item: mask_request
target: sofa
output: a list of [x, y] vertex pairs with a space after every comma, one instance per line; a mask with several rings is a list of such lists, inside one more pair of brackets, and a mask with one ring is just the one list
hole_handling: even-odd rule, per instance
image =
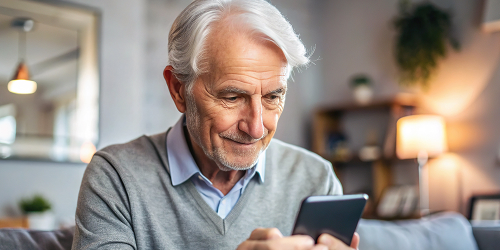
[[[361, 220], [357, 230], [361, 237], [359, 250], [448, 250], [500, 250], [500, 223], [471, 223], [460, 214], [447, 212], [426, 217], [422, 219], [389, 222], [374, 220]], [[71, 249], [74, 228], [51, 231], [43, 231], [16, 229], [0, 229], [0, 250], [27, 249], [39, 249], [56, 250]]]
[[446, 212], [428, 216], [421, 219], [397, 221], [361, 220], [357, 230], [361, 237], [359, 249], [364, 250], [427, 250], [499, 250], [500, 248], [500, 222], [488, 222], [470, 223], [462, 214], [451, 212]]

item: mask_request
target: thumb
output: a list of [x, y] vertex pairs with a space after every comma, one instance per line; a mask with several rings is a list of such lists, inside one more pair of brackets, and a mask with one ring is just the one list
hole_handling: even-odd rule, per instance
[[358, 233], [356, 232], [355, 232], [352, 239], [350, 247], [354, 249], [358, 249], [360, 240], [360, 237]]
[[256, 228], [251, 234], [249, 238], [249, 240], [266, 240], [273, 239], [282, 238], [283, 236], [279, 230], [280, 229], [274, 228]]

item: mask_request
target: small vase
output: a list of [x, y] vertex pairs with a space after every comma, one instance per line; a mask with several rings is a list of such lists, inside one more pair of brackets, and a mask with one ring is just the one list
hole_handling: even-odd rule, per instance
[[361, 105], [366, 105], [370, 103], [372, 99], [373, 95], [373, 91], [371, 87], [367, 85], [357, 85], [353, 90], [354, 100], [355, 98], [356, 103], [360, 104]]
[[45, 211], [47, 212], [31, 212], [27, 213], [28, 220], [29, 226], [30, 229], [39, 230], [51, 230], [55, 229], [55, 218], [53, 213], [49, 211]]

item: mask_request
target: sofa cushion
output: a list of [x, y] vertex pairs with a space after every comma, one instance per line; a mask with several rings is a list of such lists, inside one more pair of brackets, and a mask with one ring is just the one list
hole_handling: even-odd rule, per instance
[[27, 250], [30, 249], [65, 250], [71, 249], [74, 231], [74, 227], [70, 228], [51, 231], [30, 230], [22, 229], [0, 229], [0, 250], [15, 249]]
[[473, 235], [471, 226], [464, 216], [457, 213], [447, 212], [429, 216], [422, 219], [414, 220], [396, 221], [392, 222], [373, 220], [361, 220], [358, 226], [358, 232], [361, 238], [359, 249], [362, 250], [430, 250], [478, 250], [477, 245]]

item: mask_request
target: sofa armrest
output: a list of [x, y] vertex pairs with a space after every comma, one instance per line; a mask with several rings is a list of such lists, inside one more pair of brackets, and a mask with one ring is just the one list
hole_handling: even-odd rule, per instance
[[499, 248], [500, 244], [500, 222], [490, 222], [486, 221], [482, 222], [476, 222], [472, 221], [472, 230], [478, 246], [480, 250], [495, 250]]

